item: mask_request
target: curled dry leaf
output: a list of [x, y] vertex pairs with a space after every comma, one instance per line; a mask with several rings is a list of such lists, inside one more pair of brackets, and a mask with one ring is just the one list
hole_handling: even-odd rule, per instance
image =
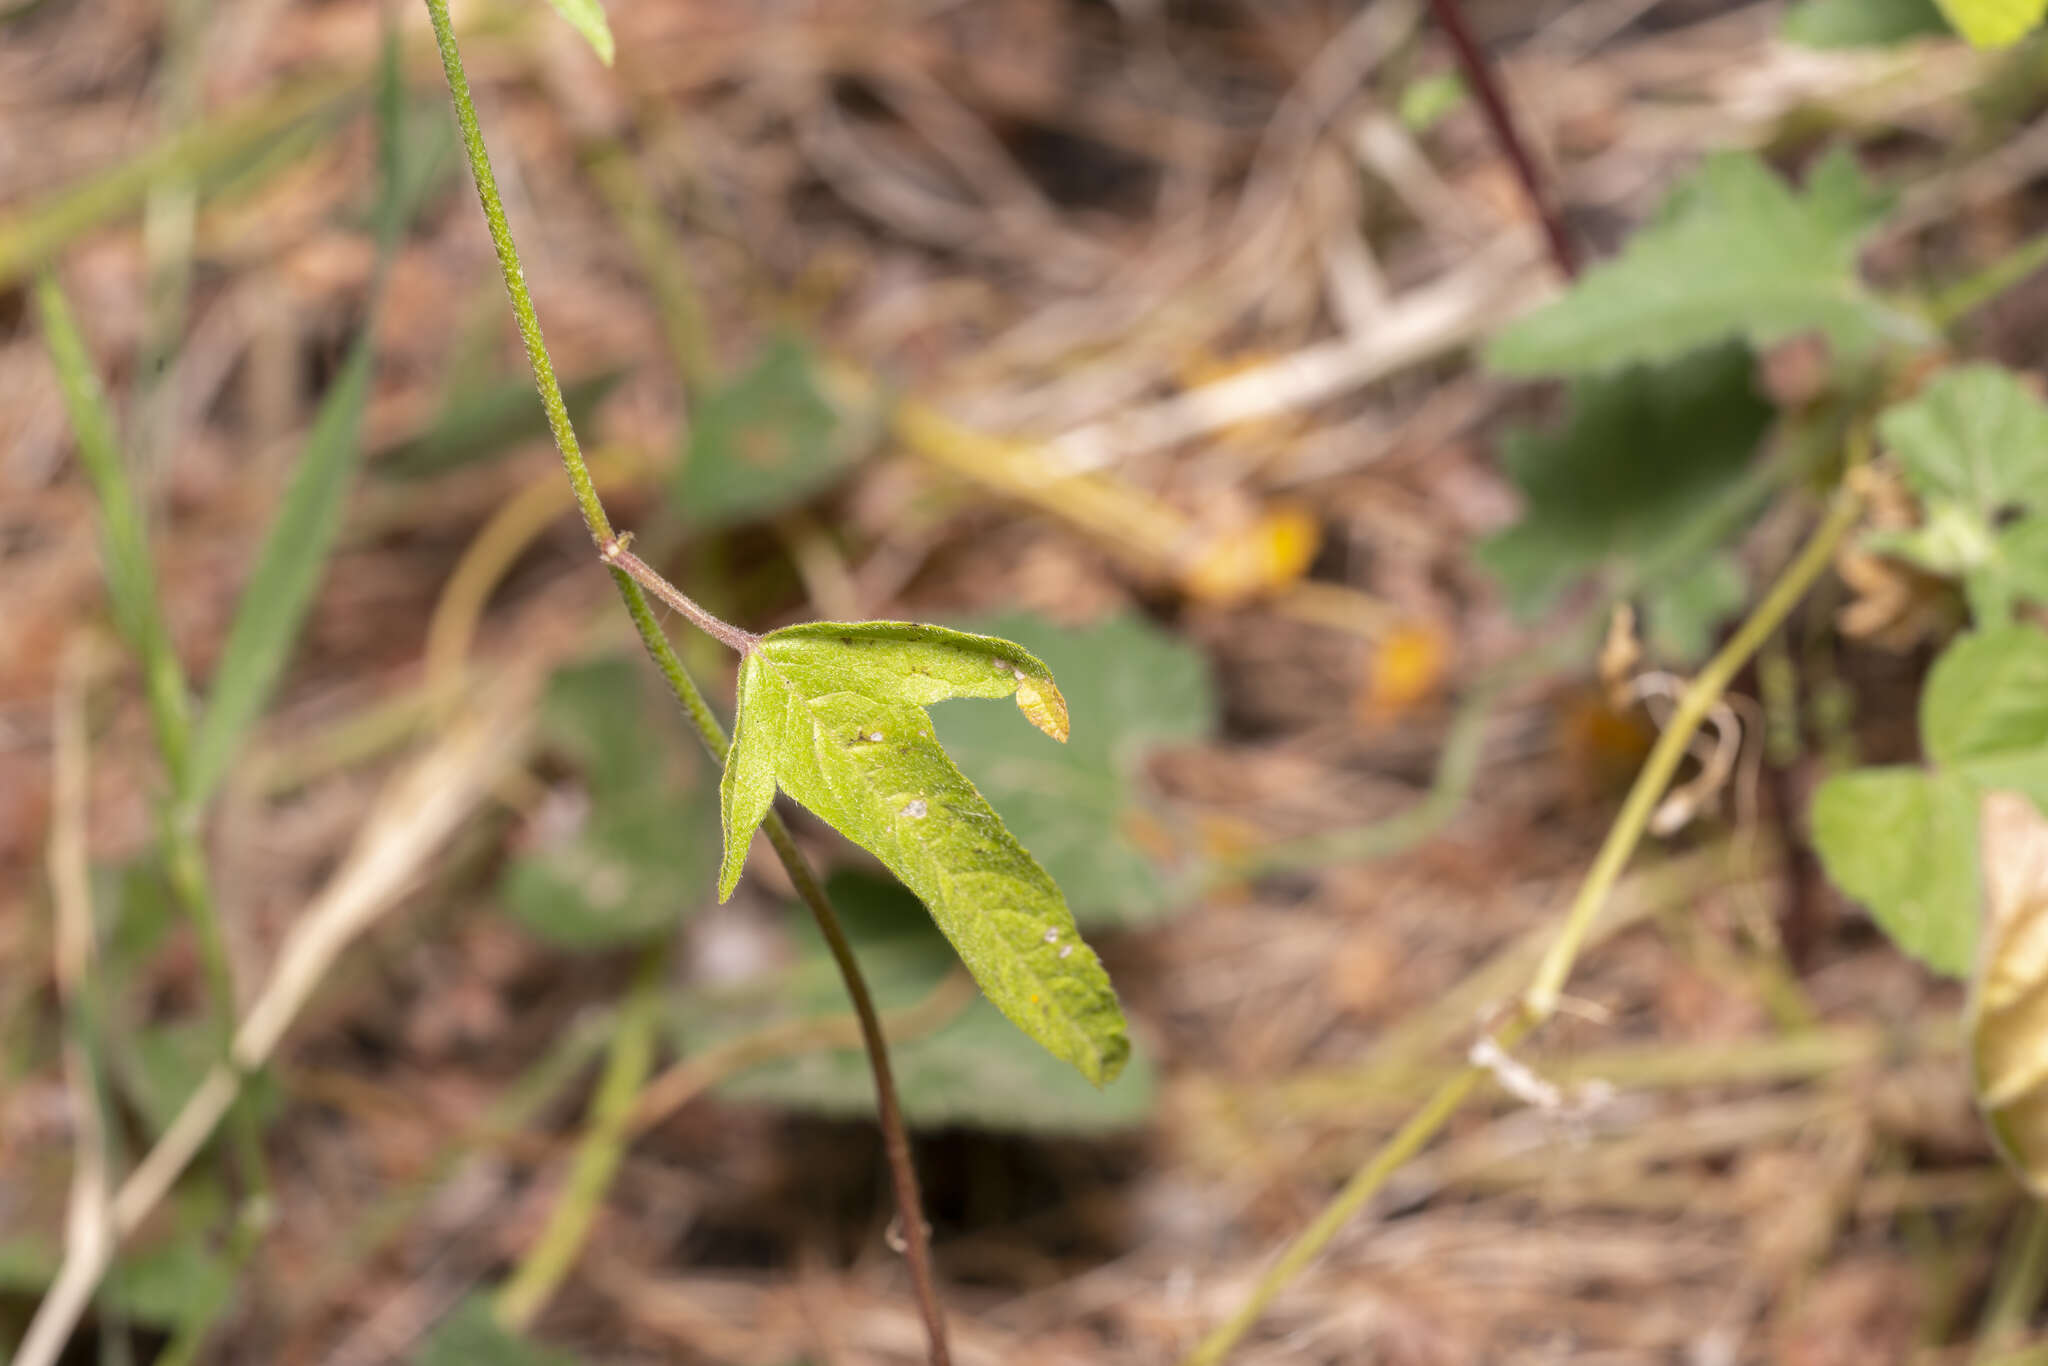
[[1997, 1145], [2036, 1194], [2048, 1194], [2048, 823], [2028, 798], [2012, 791], [1987, 794], [1981, 808], [1980, 842], [1986, 919], [1966, 1022], [1973, 1089]]

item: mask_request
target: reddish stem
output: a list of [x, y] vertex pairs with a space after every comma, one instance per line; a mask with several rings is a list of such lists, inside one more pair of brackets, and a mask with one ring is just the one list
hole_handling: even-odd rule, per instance
[[1533, 213], [1541, 225], [1554, 264], [1566, 279], [1575, 279], [1579, 272], [1578, 255], [1517, 125], [1510, 103], [1489, 59], [1476, 43], [1458, 0], [1429, 0], [1434, 19], [1450, 41], [1467, 84], [1477, 94], [1492, 137], [1512, 165]]

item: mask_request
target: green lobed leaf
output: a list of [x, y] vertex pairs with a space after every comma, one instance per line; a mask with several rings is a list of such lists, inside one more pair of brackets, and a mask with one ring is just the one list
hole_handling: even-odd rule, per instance
[[2038, 803], [2048, 801], [2048, 635], [2033, 627], [2003, 627], [1960, 637], [1937, 660], [1922, 691], [1919, 720], [1923, 745], [1935, 768], [1864, 769], [1829, 779], [1816, 794], [1813, 811], [1814, 839], [1829, 874], [1843, 889], [1869, 906], [1874, 917], [1901, 946], [1943, 972], [1959, 974], [1971, 965], [1979, 915], [1978, 807], [1987, 792], [2018, 792]]
[[605, 65], [612, 66], [615, 56], [615, 41], [609, 27], [600, 0], [549, 0], [552, 6], [585, 40]]
[[1691, 350], [1736, 338], [1761, 348], [1799, 333], [1820, 332], [1841, 356], [1865, 354], [1885, 339], [1917, 343], [1933, 340], [1926, 324], [1892, 308], [1863, 286], [1857, 274], [1857, 248], [1881, 216], [1885, 201], [1867, 185], [1847, 151], [1837, 151], [1814, 168], [1803, 191], [1795, 191], [1750, 153], [1715, 156], [1674, 192], [1661, 219], [1638, 230], [1620, 257], [1589, 270], [1564, 297], [1508, 326], [1487, 350], [1488, 364], [1512, 375], [1573, 375], [1672, 360]]
[[[1091, 1134], [1130, 1128], [1145, 1121], [1156, 1099], [1156, 1075], [1140, 1050], [1112, 1084], [1098, 1089], [1027, 1038], [978, 994], [956, 1016], [923, 1033], [891, 1040], [892, 1067], [906, 1120], [919, 1128], [963, 1126], [1002, 1131]], [[923, 1003], [957, 967], [957, 957], [915, 897], [893, 882], [844, 871], [831, 878], [828, 892], [880, 1009], [887, 1013]], [[684, 994], [675, 1011], [679, 1048], [690, 1052], [784, 1022], [845, 1016], [848, 1007], [838, 970], [808, 914], [792, 907], [792, 925], [801, 942], [799, 957], [763, 984]], [[836, 1116], [871, 1115], [874, 1085], [865, 1053], [849, 1045], [759, 1063], [719, 1084], [721, 1096]]]
[[1934, 0], [1804, 0], [1788, 9], [1780, 33], [1786, 40], [1810, 47], [1826, 49], [1892, 45], [1926, 35], [1946, 35], [1952, 31]]
[[1980, 894], [1977, 840], [1977, 789], [1960, 775], [1908, 767], [1865, 769], [1829, 777], [1816, 792], [1811, 810], [1813, 843], [1832, 881], [1868, 907], [1874, 919], [1900, 948], [1945, 975], [1960, 976], [1969, 970], [1975, 951]]
[[697, 906], [713, 861], [713, 789], [693, 750], [678, 744], [672, 709], [651, 694], [643, 671], [621, 655], [565, 668], [552, 679], [542, 708], [542, 730], [549, 747], [579, 768], [588, 809], [565, 829], [543, 832], [541, 843], [512, 857], [500, 879], [499, 893], [508, 912], [538, 935], [565, 948], [594, 949], [641, 942], [666, 933]]
[[775, 785], [874, 855], [920, 898], [988, 998], [1021, 1029], [1099, 1085], [1115, 1076], [1129, 1051], [1122, 1014], [1101, 963], [1083, 941], [1057, 885], [1015, 839], [938, 743], [924, 706], [947, 697], [1014, 697], [1027, 718], [1051, 736], [1066, 738], [1065, 702], [1044, 664], [1010, 641], [905, 622], [810, 623], [768, 634], [742, 661], [734, 739], [723, 787], [727, 857], [721, 881], [736, 876], [737, 857], [771, 798], [763, 774], [773, 773]]
[[473, 1294], [440, 1322], [409, 1359], [414, 1366], [574, 1366], [576, 1358], [529, 1341], [497, 1323], [488, 1297]]
[[1771, 408], [1754, 392], [1750, 354], [1741, 345], [1722, 345], [1667, 365], [1581, 379], [1573, 385], [1570, 413], [1563, 427], [1551, 432], [1517, 431], [1505, 441], [1501, 461], [1525, 498], [1522, 521], [1478, 546], [1476, 557], [1500, 582], [1512, 607], [1525, 617], [1539, 612], [1582, 575], [1601, 569], [1627, 569], [1657, 555], [1701, 510], [1712, 506], [1739, 483], [1772, 419]]
[[1990, 522], [2014, 506], [2031, 506], [2048, 498], [2048, 408], [2014, 374], [1998, 366], [1975, 364], [1947, 369], [1910, 400], [1888, 408], [1879, 419], [1878, 430], [1914, 491], [1926, 499], [1955, 499]]
[[2048, 9], [2048, 0], [1938, 0], [1942, 10], [1956, 30], [1974, 45], [1981, 47], [2002, 47], [2011, 45], [2038, 27]]
[[1019, 718], [997, 708], [945, 708], [934, 714], [934, 726], [944, 746], [1013, 832], [1061, 887], [1082, 926], [1133, 924], [1160, 915], [1174, 906], [1176, 893], [1161, 865], [1163, 830], [1143, 802], [1138, 776], [1146, 751], [1163, 745], [1196, 742], [1212, 732], [1218, 708], [1207, 662], [1201, 652], [1136, 616], [1117, 617], [1083, 629], [1066, 628], [1030, 614], [1015, 613], [968, 623], [975, 630], [1014, 640], [1034, 650], [1056, 673], [1071, 707], [1087, 720], [1082, 732], [1064, 747], [1049, 747]]
[[1971, 364], [1946, 371], [1912, 399], [1889, 408], [1880, 416], [1879, 432], [1923, 506], [1919, 526], [1871, 533], [1862, 538], [1865, 547], [1906, 561], [1934, 575], [1960, 581], [1978, 627], [2009, 625], [2018, 600], [2048, 601], [2048, 437], [2048, 409], [2011, 373], [1997, 367]]
[[826, 488], [845, 472], [851, 453], [840, 437], [839, 413], [822, 392], [811, 352], [796, 337], [778, 336], [770, 340], [748, 370], [705, 396], [692, 415], [687, 447], [674, 490], [681, 513], [699, 526], [724, 525], [794, 506]]

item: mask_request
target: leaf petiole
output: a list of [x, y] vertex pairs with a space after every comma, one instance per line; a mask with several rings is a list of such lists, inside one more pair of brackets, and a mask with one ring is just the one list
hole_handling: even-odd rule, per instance
[[600, 557], [607, 565], [627, 575], [653, 596], [682, 614], [701, 630], [728, 646], [744, 658], [758, 649], [761, 638], [714, 615], [676, 588], [650, 566], [626, 548], [631, 539], [631, 532], [608, 539], [600, 551]]

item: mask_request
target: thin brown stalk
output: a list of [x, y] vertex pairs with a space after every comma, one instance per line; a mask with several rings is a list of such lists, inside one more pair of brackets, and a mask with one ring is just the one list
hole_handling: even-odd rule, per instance
[[1465, 80], [1478, 97], [1492, 138], [1511, 164], [1543, 232], [1552, 261], [1565, 279], [1575, 279], [1579, 272], [1578, 253], [1524, 139], [1505, 90], [1486, 54], [1478, 47], [1458, 0], [1429, 0], [1433, 16], [1451, 43]]

